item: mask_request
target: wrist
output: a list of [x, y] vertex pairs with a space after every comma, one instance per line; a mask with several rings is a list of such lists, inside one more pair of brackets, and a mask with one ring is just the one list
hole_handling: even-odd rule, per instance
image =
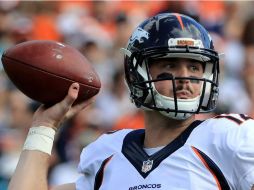
[[38, 122], [34, 122], [33, 121], [32, 126], [31, 128], [36, 127], [40, 127], [43, 126], [41, 127], [51, 128], [56, 131], [58, 130], [57, 127], [49, 122], [40, 122], [36, 121]]
[[32, 127], [30, 128], [26, 139], [24, 145], [23, 150], [35, 150], [43, 152], [48, 154], [51, 155], [52, 147], [53, 147], [54, 137], [56, 132], [53, 128], [49, 127], [41, 126], [37, 126], [39, 127]]

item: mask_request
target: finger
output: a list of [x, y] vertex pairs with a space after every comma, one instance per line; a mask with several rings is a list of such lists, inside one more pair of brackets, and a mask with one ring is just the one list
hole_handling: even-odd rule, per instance
[[45, 109], [44, 105], [40, 105], [39, 108], [38, 107], [34, 114], [35, 115], [42, 113]]
[[92, 98], [80, 104], [76, 105], [72, 108], [71, 109], [67, 114], [66, 117], [66, 119], [68, 119], [72, 117], [83, 109], [90, 105], [91, 104], [95, 102], [95, 97]]

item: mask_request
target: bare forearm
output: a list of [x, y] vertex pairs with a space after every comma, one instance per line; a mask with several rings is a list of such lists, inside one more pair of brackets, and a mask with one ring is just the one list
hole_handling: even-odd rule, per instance
[[9, 185], [9, 190], [46, 190], [48, 189], [47, 180], [47, 176], [49, 164], [49, 160], [50, 156], [48, 154], [38, 151], [37, 151], [26, 150], [21, 153], [20, 159], [18, 164], [14, 175], [13, 175]]
[[[21, 155], [19, 161], [18, 165], [9, 185], [9, 190], [48, 190], [47, 176], [49, 165], [49, 161], [55, 133], [54, 129], [58, 128], [62, 122], [67, 116], [69, 117], [77, 113], [91, 103], [92, 99], [86, 101], [73, 107], [71, 106], [78, 96], [79, 88], [79, 83], [73, 83], [70, 87], [67, 96], [60, 102], [53, 106], [48, 108], [44, 106], [42, 106], [35, 112], [31, 126], [26, 140], [24, 144], [24, 150]], [[53, 189], [60, 190], [75, 190], [75, 184], [66, 184]]]

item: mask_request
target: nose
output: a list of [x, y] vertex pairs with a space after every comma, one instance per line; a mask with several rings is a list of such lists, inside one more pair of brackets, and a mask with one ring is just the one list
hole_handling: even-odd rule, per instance
[[[181, 65], [178, 67], [178, 71], [176, 73], [176, 77], [189, 77], [188, 69], [185, 65]], [[179, 83], [187, 83], [191, 81], [189, 79], [185, 79], [183, 78], [176, 81], [179, 81]]]
[[185, 65], [179, 64], [178, 70], [176, 74], [179, 76], [177, 77], [187, 77], [188, 75], [188, 69]]

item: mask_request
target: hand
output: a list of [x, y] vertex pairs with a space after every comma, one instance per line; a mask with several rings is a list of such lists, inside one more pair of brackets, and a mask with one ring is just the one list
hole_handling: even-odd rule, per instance
[[47, 108], [44, 107], [46, 106], [40, 106], [33, 116], [32, 126], [43, 126], [50, 127], [56, 129], [58, 128], [63, 121], [71, 117], [86, 107], [93, 102], [94, 98], [92, 98], [86, 101], [72, 107], [72, 105], [77, 98], [78, 96], [79, 88], [79, 84], [77, 83], [73, 83], [69, 88], [67, 96], [60, 102], [51, 107]]

